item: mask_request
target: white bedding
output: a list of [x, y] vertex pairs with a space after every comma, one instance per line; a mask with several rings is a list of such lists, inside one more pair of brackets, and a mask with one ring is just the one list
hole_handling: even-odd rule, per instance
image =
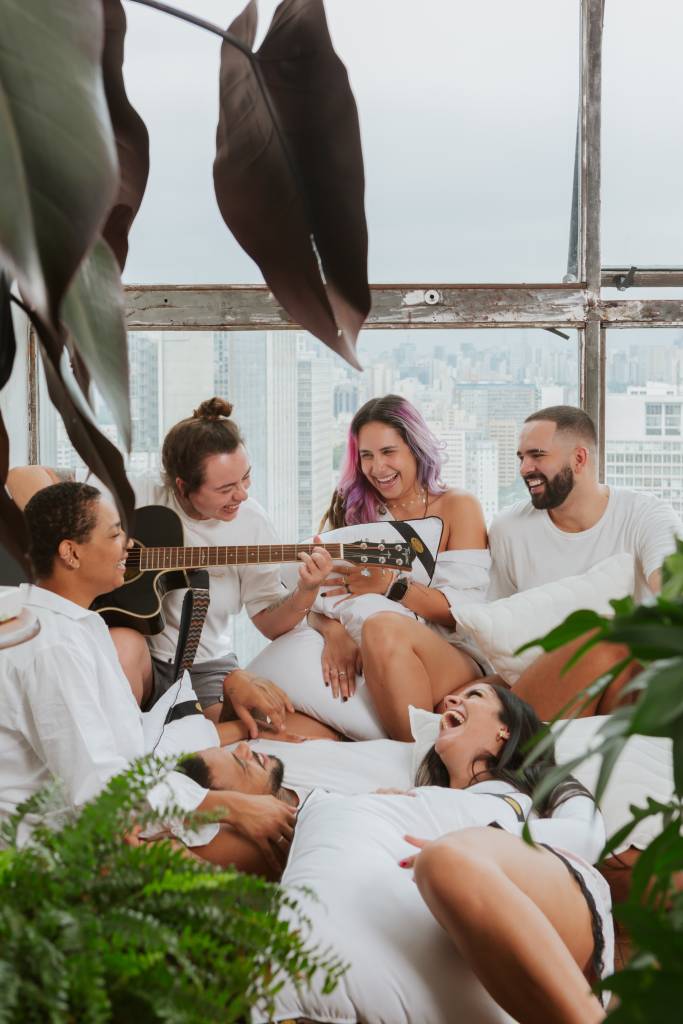
[[[283, 885], [296, 897], [312, 923], [312, 938], [321, 948], [330, 947], [344, 960], [353, 964], [332, 995], [322, 995], [315, 980], [311, 991], [298, 993], [293, 985], [286, 984], [276, 997], [273, 1020], [279, 1021], [303, 1016], [311, 1020], [339, 1024], [362, 1021], [366, 1024], [435, 1024], [445, 1021], [463, 1024], [508, 1024], [512, 1019], [497, 1006], [459, 958], [419, 896], [410, 871], [399, 868], [396, 861], [414, 850], [400, 838], [407, 827], [428, 839], [461, 824], [468, 814], [450, 790], [429, 791], [418, 798], [383, 796], [342, 797], [315, 790], [301, 812]], [[504, 801], [489, 796], [492, 817], [513, 813]], [[297, 890], [308, 885], [321, 896], [317, 900]], [[257, 1010], [251, 1015], [254, 1024], [270, 1019]]]

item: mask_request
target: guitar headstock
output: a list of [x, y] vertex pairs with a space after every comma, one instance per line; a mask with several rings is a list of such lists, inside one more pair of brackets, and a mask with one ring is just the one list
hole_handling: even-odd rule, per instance
[[409, 571], [416, 554], [411, 545], [403, 541], [369, 541], [363, 541], [343, 544], [343, 554], [344, 560], [357, 564], [389, 567], [403, 571]]

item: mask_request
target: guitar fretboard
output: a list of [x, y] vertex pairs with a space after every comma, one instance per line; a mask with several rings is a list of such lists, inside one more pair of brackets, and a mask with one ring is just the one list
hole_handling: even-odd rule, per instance
[[282, 563], [298, 561], [298, 554], [302, 552], [310, 554], [315, 547], [324, 547], [334, 559], [344, 559], [344, 545], [340, 544], [315, 545], [311, 544], [272, 544], [268, 545], [187, 547], [136, 547], [129, 552], [126, 567], [143, 571], [167, 569], [188, 569], [215, 566], [240, 565], [264, 563]]

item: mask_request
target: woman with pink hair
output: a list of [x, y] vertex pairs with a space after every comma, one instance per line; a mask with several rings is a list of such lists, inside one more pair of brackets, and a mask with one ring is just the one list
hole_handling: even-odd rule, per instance
[[368, 401], [353, 417], [339, 482], [324, 520], [329, 528], [386, 520], [413, 520], [436, 515], [444, 526], [431, 585], [426, 586], [382, 568], [343, 567], [340, 571], [342, 582], [327, 588], [326, 596], [339, 595], [340, 600], [370, 594], [386, 596], [386, 610], [373, 613], [364, 623], [359, 645], [339, 621], [312, 613], [309, 622], [324, 636], [323, 677], [335, 696], [347, 701], [355, 692], [356, 673], [362, 670], [376, 709], [388, 734], [396, 739], [410, 740], [408, 704], [431, 710], [448, 694], [489, 671], [472, 645], [457, 632], [457, 605], [485, 599], [490, 561], [483, 513], [476, 496], [441, 483], [441, 445], [418, 410], [405, 398], [391, 394]]

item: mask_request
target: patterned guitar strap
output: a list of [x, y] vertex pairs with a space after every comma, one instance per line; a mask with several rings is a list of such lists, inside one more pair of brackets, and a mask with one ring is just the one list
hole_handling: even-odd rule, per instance
[[[191, 670], [200, 640], [210, 601], [208, 573], [204, 570], [192, 570], [187, 573], [190, 583], [190, 587], [184, 596], [174, 668], [174, 681], [178, 682], [186, 670]], [[187, 716], [202, 713], [201, 705], [195, 700], [175, 702], [169, 710], [164, 725]]]

